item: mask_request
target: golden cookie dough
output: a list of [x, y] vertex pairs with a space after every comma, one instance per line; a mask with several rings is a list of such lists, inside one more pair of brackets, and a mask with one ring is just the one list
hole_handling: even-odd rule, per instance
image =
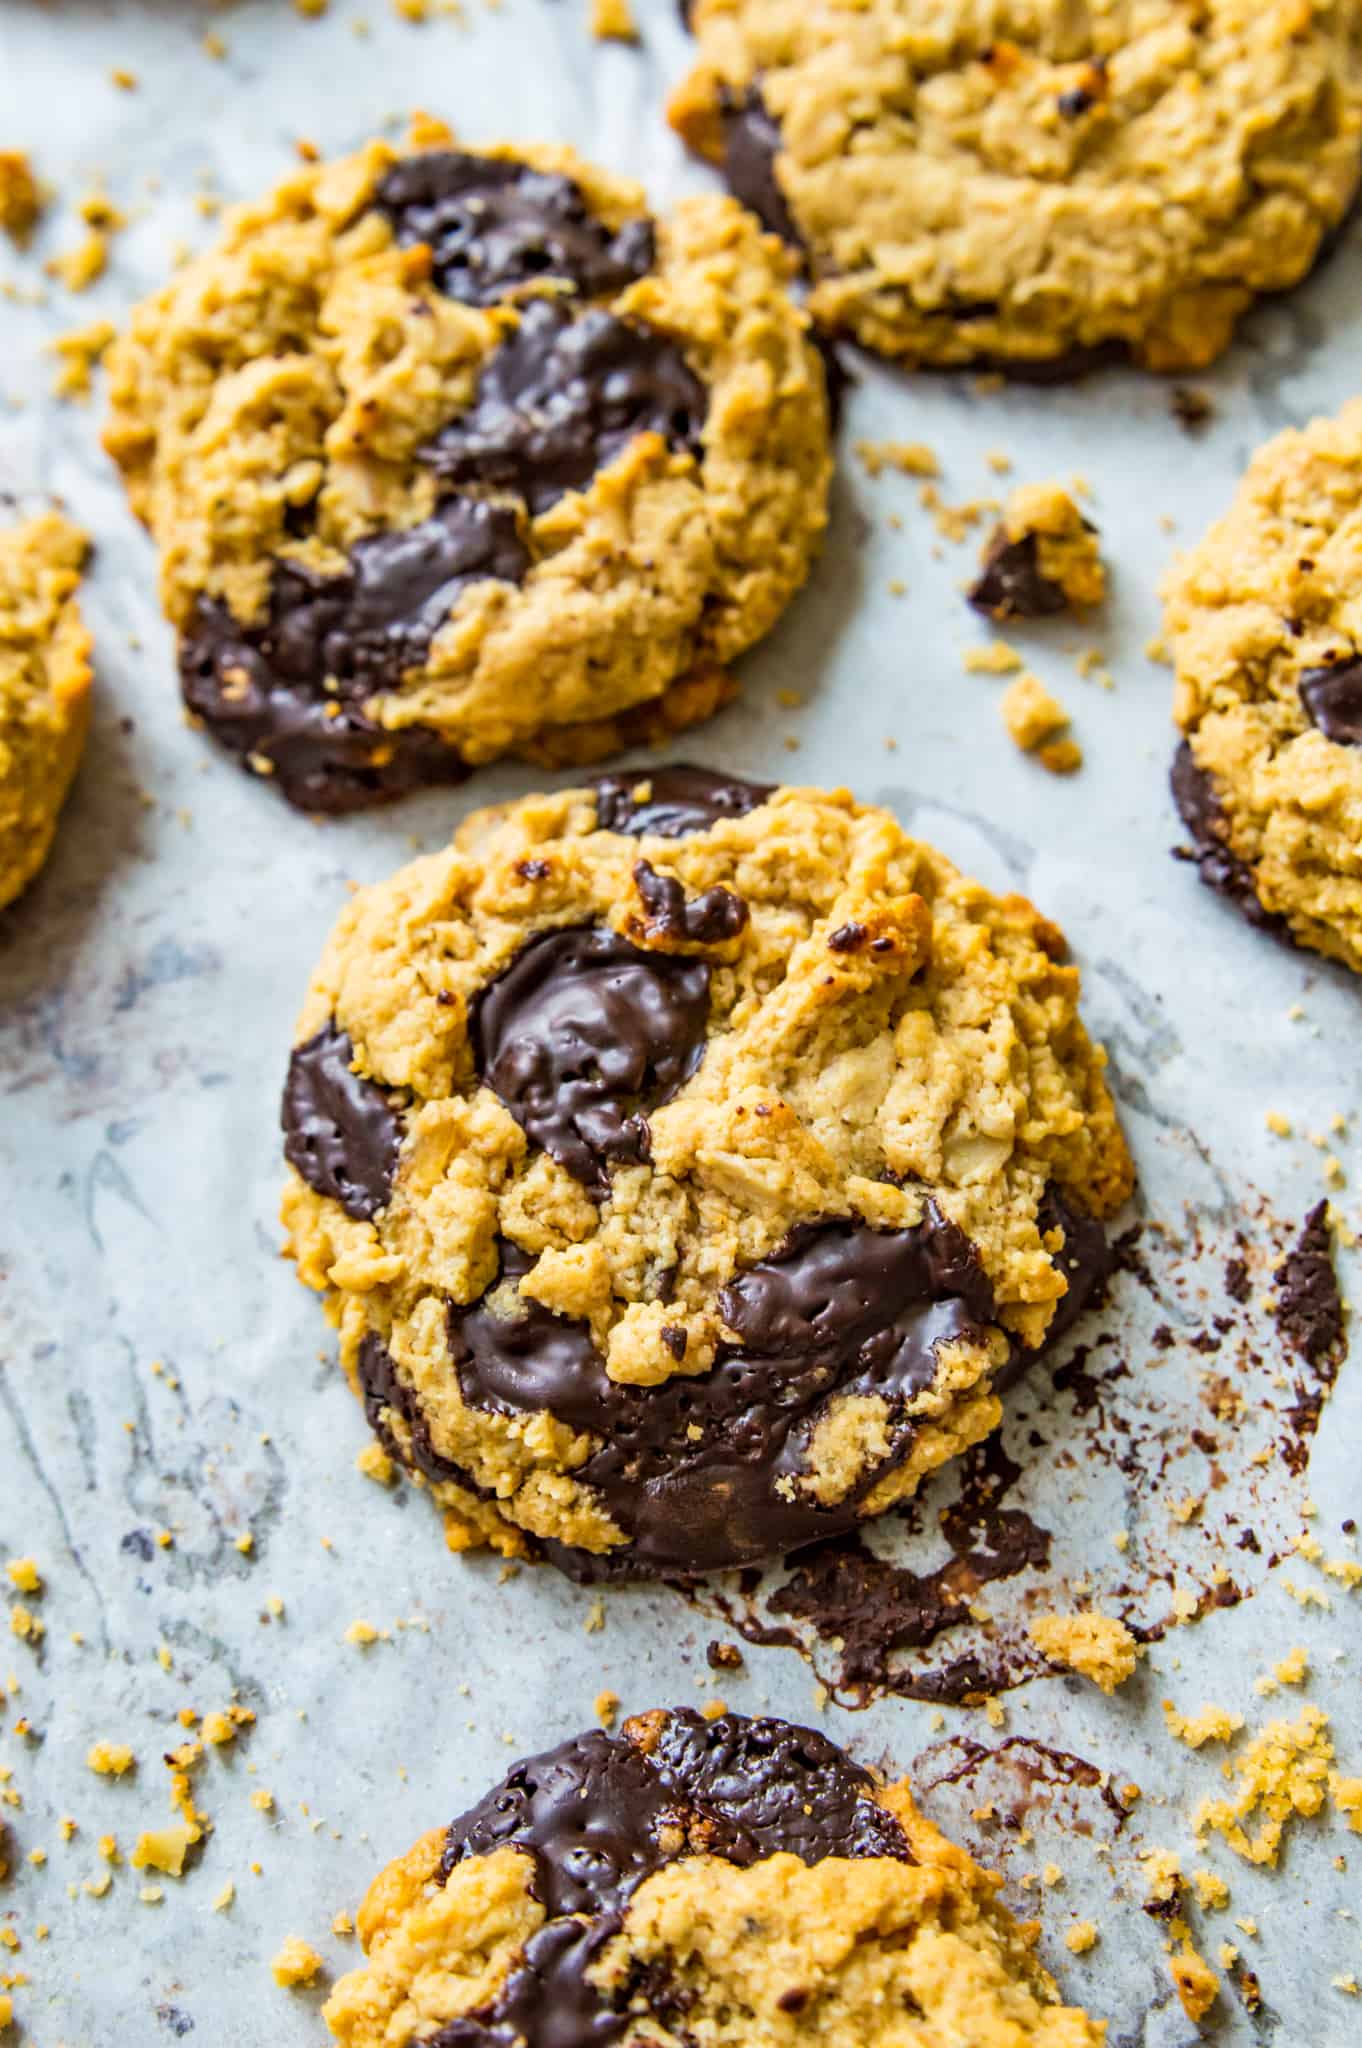
[[44, 864], [54, 838], [58, 817], [83, 749], [88, 728], [92, 677], [90, 636], [83, 623], [75, 596], [89, 543], [85, 534], [57, 514], [45, 514], [0, 532], [0, 908], [15, 899]]
[[1002, 1413], [994, 1381], [1070, 1323], [1107, 1271], [1102, 1224], [1128, 1194], [1133, 1173], [1061, 934], [1020, 897], [995, 898], [880, 810], [813, 789], [774, 789], [681, 768], [635, 772], [471, 816], [447, 848], [354, 895], [338, 921], [303, 1008], [285, 1094], [287, 1250], [340, 1329], [342, 1361], [385, 1448], [430, 1485], [456, 1548], [476, 1543], [549, 1558], [582, 1578], [727, 1567], [844, 1531], [911, 1493], [926, 1474], [994, 1429]]
[[1295, 285], [1350, 206], [1362, 164], [1362, 18], [1355, 0], [989, 0], [697, 0], [693, 19], [700, 64], [672, 98], [671, 120], [692, 148], [724, 165], [732, 189], [807, 253], [814, 319], [884, 353], [924, 363], [1072, 367], [1115, 346], [1153, 370], [1200, 369], [1218, 357], [1254, 296]]
[[1174, 567], [1164, 583], [1165, 634], [1176, 671], [1174, 716], [1185, 737], [1173, 767], [1174, 794], [1196, 847], [1202, 878], [1231, 899], [1250, 920], [1362, 972], [1362, 401], [1352, 401], [1336, 416], [1278, 436], [1253, 457], [1228, 513]]
[[823, 363], [787, 293], [788, 255], [731, 199], [692, 198], [655, 223], [641, 191], [556, 146], [460, 152], [444, 128], [427, 122], [405, 153], [377, 141], [345, 160], [296, 172], [263, 203], [231, 214], [221, 243], [140, 308], [107, 359], [113, 410], [104, 439], [160, 548], [162, 601], [178, 633], [185, 702], [242, 761], [306, 809], [353, 810], [510, 754], [572, 766], [685, 727], [733, 695], [729, 664], [772, 626], [805, 579], [825, 527], [831, 464]]
[[1000, 1883], [917, 1812], [906, 1784], [882, 1786], [817, 1731], [726, 1714], [711, 1722], [683, 1708], [634, 1717], [616, 1738], [594, 1731], [515, 1766], [499, 1788], [447, 1829], [433, 1829], [375, 1880], [357, 1917], [367, 1963], [339, 1981], [323, 2012], [333, 2037], [349, 2048], [406, 2048], [468, 2038], [548, 2040], [568, 2037], [631, 2048], [1081, 2048], [1103, 2048], [1105, 2024], [1058, 2002], [1057, 1988], [1034, 1956], [1037, 1923], [1018, 1923], [995, 1897]]

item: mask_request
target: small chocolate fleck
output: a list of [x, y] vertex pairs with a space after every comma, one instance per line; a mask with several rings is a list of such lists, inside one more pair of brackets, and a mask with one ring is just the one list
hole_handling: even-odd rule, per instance
[[529, 564], [510, 509], [451, 498], [415, 527], [368, 536], [354, 544], [346, 571], [326, 578], [294, 561], [276, 560], [267, 616], [261, 624], [243, 627], [222, 602], [200, 597], [179, 652], [185, 704], [223, 746], [269, 774], [289, 801], [304, 810], [346, 812], [394, 799], [419, 786], [460, 780], [468, 771], [456, 748], [438, 733], [419, 726], [385, 729], [366, 714], [367, 699], [399, 688], [405, 674], [425, 661], [431, 641], [464, 590], [481, 579], [519, 582]]
[[868, 928], [860, 922], [850, 921], [835, 929], [829, 936], [827, 941], [828, 949], [836, 953], [850, 953], [860, 950], [866, 943], [869, 936]]
[[512, 492], [523, 499], [533, 514], [542, 513], [569, 491], [581, 488], [639, 435], [650, 431], [699, 458], [708, 402], [706, 389], [688, 366], [677, 344], [662, 334], [595, 308], [577, 318], [556, 301], [536, 299], [525, 308], [516, 332], [487, 358], [471, 406], [447, 424], [420, 453], [439, 477], [452, 484]]
[[1327, 1202], [1322, 1200], [1308, 1213], [1296, 1243], [1273, 1276], [1279, 1292], [1275, 1314], [1278, 1330], [1296, 1353], [1313, 1364], [1335, 1349], [1343, 1336], [1343, 1313], [1333, 1262], [1332, 1242], [1327, 1217]]
[[1064, 610], [1068, 602], [1061, 586], [1040, 573], [1037, 535], [1030, 532], [1012, 540], [1002, 526], [997, 527], [988, 545], [980, 574], [967, 593], [968, 602], [977, 610], [997, 622], [1051, 615]]
[[1302, 704], [1311, 721], [1327, 740], [1339, 745], [1362, 746], [1362, 656], [1305, 671], [1299, 679], [1299, 693]]
[[1057, 104], [1060, 115], [1067, 119], [1074, 119], [1089, 111], [1096, 102], [1096, 95], [1083, 85], [1067, 89], [1058, 96]]
[[388, 1204], [401, 1144], [402, 1124], [391, 1093], [353, 1071], [353, 1043], [332, 1019], [292, 1053], [283, 1095], [281, 1119], [286, 1157], [313, 1190], [340, 1203], [350, 1216], [367, 1222]]
[[1171, 409], [1179, 426], [1189, 433], [1196, 433], [1215, 417], [1214, 404], [1208, 393], [1185, 385], [1178, 385], [1173, 388], [1170, 398]]
[[634, 882], [647, 913], [646, 932], [661, 939], [709, 945], [720, 944], [738, 937], [749, 922], [749, 911], [745, 900], [718, 884], [689, 899], [679, 879], [659, 874], [647, 861], [638, 861], [633, 870]]
[[775, 163], [783, 145], [779, 123], [771, 114], [759, 89], [754, 87], [740, 100], [722, 88], [720, 110], [723, 144], [722, 171], [731, 192], [758, 217], [766, 228], [790, 244], [801, 249], [804, 243], [776, 174]]
[[679, 1362], [685, 1358], [688, 1346], [688, 1332], [684, 1326], [671, 1324], [661, 1326], [660, 1337], [673, 1357]]
[[[680, 764], [659, 769], [626, 770], [597, 778], [593, 785], [596, 795], [598, 829], [629, 836], [679, 838], [707, 830], [722, 819], [742, 817], [759, 807], [774, 793], [775, 785], [753, 782], [688, 765]], [[648, 785], [648, 798], [636, 801], [633, 792], [642, 784]]]
[[477, 306], [491, 305], [526, 287], [569, 286], [586, 298], [617, 292], [647, 273], [654, 262], [654, 228], [647, 218], [631, 220], [614, 233], [590, 210], [580, 187], [566, 175], [543, 171], [515, 159], [491, 158], [450, 150], [415, 155], [397, 162], [376, 187], [374, 201], [402, 246], [425, 245], [431, 250], [433, 283], [446, 297]]
[[608, 1164], [646, 1159], [648, 1139], [645, 1111], [670, 1099], [698, 1067], [703, 1054], [708, 1016], [709, 966], [700, 959], [644, 951], [605, 927], [570, 927], [536, 935], [474, 1000], [469, 1020], [476, 1070], [530, 1137], [596, 1195], [609, 1193]]

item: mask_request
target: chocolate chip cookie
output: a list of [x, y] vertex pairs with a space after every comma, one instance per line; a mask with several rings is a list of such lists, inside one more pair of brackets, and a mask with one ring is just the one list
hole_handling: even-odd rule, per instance
[[1298, 283], [1351, 203], [1362, 166], [1362, 24], [1350, 0], [1248, 6], [1244, 0], [1009, 0], [982, 8], [970, 0], [697, 0], [693, 18], [700, 64], [672, 99], [671, 120], [690, 145], [722, 166], [731, 188], [807, 257], [814, 318], [881, 352], [936, 366], [988, 362], [1065, 372], [1118, 349], [1154, 370], [1201, 368], [1221, 353], [1253, 298]]
[[1175, 718], [1184, 735], [1172, 769], [1175, 800], [1191, 836], [1201, 876], [1255, 924], [1362, 971], [1362, 618], [1357, 597], [1362, 569], [1362, 401], [1353, 401], [1335, 417], [1278, 436], [1254, 456], [1227, 515], [1172, 570], [1164, 586], [1166, 638], [1176, 670]]
[[910, 2048], [969, 2041], [971, 2048], [1101, 2048], [1105, 2029], [1078, 2008], [1059, 2005], [1056, 1986], [1034, 1957], [1035, 1927], [1019, 1924], [996, 1900], [998, 1882], [917, 1812], [906, 1784], [881, 1785], [820, 1733], [776, 1720], [654, 1710], [627, 1721], [619, 1738], [593, 1731], [515, 1765], [497, 1789], [447, 1828], [435, 1828], [377, 1878], [357, 1916], [367, 1963], [339, 1981], [323, 2012], [333, 2036], [353, 2048], [488, 2048], [517, 2041], [531, 2048], [576, 2048], [580, 2043], [769, 2048], [795, 2043]]
[[90, 636], [82, 621], [75, 595], [89, 540], [79, 529], [55, 514], [45, 514], [0, 532], [0, 908], [12, 901], [44, 864], [55, 835], [58, 817], [86, 742], [92, 677]]
[[307, 996], [284, 1095], [287, 1249], [340, 1328], [342, 1360], [384, 1446], [432, 1490], [455, 1548], [487, 1542], [511, 1554], [548, 1557], [579, 1578], [696, 1572], [745, 1563], [844, 1531], [911, 1493], [925, 1475], [999, 1422], [997, 1383], [1070, 1323], [1105, 1275], [1104, 1219], [1128, 1194], [1132, 1172], [1060, 933], [1020, 897], [995, 898], [879, 810], [812, 789], [774, 789], [682, 768], [634, 772], [472, 816], [448, 848], [355, 895], [342, 914]]
[[731, 661], [770, 628], [805, 578], [825, 525], [830, 469], [827, 396], [821, 359], [785, 290], [789, 259], [735, 202], [704, 197], [654, 221], [639, 190], [554, 147], [464, 152], [431, 123], [404, 155], [377, 141], [352, 158], [298, 172], [261, 205], [234, 213], [221, 243], [140, 308], [107, 359], [114, 410], [104, 438], [162, 552], [162, 599], [177, 630], [184, 702], [221, 743], [303, 809], [341, 812], [384, 801], [508, 753], [571, 765], [683, 728], [732, 696]]

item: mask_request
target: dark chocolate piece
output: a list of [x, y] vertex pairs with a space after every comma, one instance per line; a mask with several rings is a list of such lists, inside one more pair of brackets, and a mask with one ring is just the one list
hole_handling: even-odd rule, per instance
[[1212, 778], [1196, 761], [1188, 741], [1182, 740], [1175, 754], [1170, 779], [1175, 804], [1192, 840], [1194, 857], [1202, 882], [1231, 902], [1252, 925], [1291, 943], [1291, 934], [1285, 918], [1264, 908], [1258, 897], [1250, 868], [1230, 848], [1225, 837], [1225, 816]]
[[421, 454], [441, 478], [456, 486], [474, 485], [519, 494], [534, 515], [543, 512], [570, 490], [581, 488], [640, 434], [653, 431], [699, 457], [708, 396], [673, 340], [596, 308], [578, 318], [556, 301], [537, 299], [526, 306], [517, 331], [487, 358], [472, 405], [445, 426]]
[[[593, 1490], [629, 1540], [627, 1546], [598, 1557], [550, 1541], [544, 1551], [570, 1575], [588, 1579], [709, 1571], [752, 1562], [846, 1531], [858, 1521], [860, 1501], [912, 1447], [912, 1425], [897, 1429], [892, 1451], [846, 1499], [828, 1507], [785, 1484], [803, 1475], [809, 1436], [832, 1393], [878, 1395], [895, 1415], [932, 1380], [940, 1343], [980, 1334], [992, 1321], [992, 1291], [968, 1239], [930, 1204], [924, 1220], [912, 1230], [883, 1232], [841, 1219], [800, 1227], [773, 1256], [738, 1274], [720, 1296], [721, 1314], [742, 1341], [723, 1345], [709, 1371], [643, 1387], [612, 1381], [586, 1327], [522, 1299], [515, 1314], [500, 1317], [485, 1301], [448, 1311], [449, 1344], [464, 1399], [471, 1405], [514, 1413], [544, 1410], [600, 1443], [574, 1476]], [[516, 1279], [530, 1261], [508, 1245], [503, 1248], [503, 1278]]]
[[[451, 1825], [437, 1877], [442, 1884], [464, 1859], [514, 1845], [533, 1861], [532, 1892], [549, 1917], [527, 1943], [522, 1960], [490, 2004], [448, 2024], [432, 2037], [427, 2048], [604, 2048], [629, 2033], [632, 1983], [614, 2003], [589, 1981], [588, 1970], [623, 1924], [629, 1899], [646, 1878], [681, 1857], [705, 1852], [743, 1867], [782, 1850], [810, 1863], [832, 1856], [912, 1858], [899, 1824], [873, 1797], [870, 1777], [821, 1734], [779, 1721], [727, 1715], [709, 1723], [691, 1709], [641, 1716], [618, 1738], [593, 1731], [519, 1764], [480, 1804]], [[660, 1982], [648, 2010], [661, 2011], [683, 1996]]]
[[[680, 764], [659, 769], [645, 768], [596, 777], [593, 786], [597, 795], [597, 829], [638, 837], [678, 838], [706, 830], [724, 818], [745, 816], [765, 802], [774, 791], [775, 785], [753, 782], [692, 766]], [[637, 802], [632, 793], [642, 782], [650, 786], [647, 800]]]
[[1073, 1207], [1052, 1182], [1045, 1190], [1037, 1219], [1040, 1230], [1046, 1234], [1057, 1228], [1064, 1232], [1064, 1245], [1052, 1257], [1068, 1281], [1068, 1292], [1056, 1305], [1042, 1342], [1041, 1351], [1053, 1350], [1086, 1311], [1101, 1300], [1117, 1261], [1102, 1224]]
[[224, 746], [271, 774], [287, 800], [305, 810], [343, 812], [390, 800], [420, 786], [460, 780], [468, 771], [456, 749], [436, 732], [416, 726], [386, 731], [365, 714], [366, 700], [399, 687], [406, 672], [424, 662], [432, 640], [465, 587], [487, 578], [518, 583], [529, 563], [509, 508], [452, 497], [416, 527], [366, 536], [353, 546], [347, 571], [325, 578], [293, 561], [276, 561], [267, 618], [261, 625], [243, 627], [221, 602], [201, 597], [179, 650], [185, 704]]
[[401, 246], [424, 245], [431, 250], [433, 283], [446, 297], [477, 306], [491, 305], [526, 286], [567, 285], [586, 298], [617, 292], [650, 271], [655, 257], [652, 221], [635, 218], [613, 233], [590, 210], [579, 186], [565, 175], [538, 170], [523, 162], [449, 150], [412, 156], [397, 162], [376, 187], [373, 204], [389, 221]]
[[803, 249], [803, 240], [776, 175], [775, 161], [783, 146], [780, 125], [768, 110], [759, 88], [752, 87], [743, 99], [736, 99], [725, 87], [721, 89], [721, 117], [723, 144], [722, 171], [731, 192], [759, 218], [765, 227], [792, 246]]
[[605, 927], [573, 927], [542, 933], [525, 945], [505, 971], [476, 997], [469, 1018], [476, 1070], [530, 1136], [597, 1196], [609, 1193], [608, 1163], [641, 1161], [649, 1155], [645, 1111], [669, 1100], [695, 1071], [703, 1054], [708, 1018], [709, 966], [702, 960], [644, 951]]
[[353, 1045], [333, 1019], [291, 1054], [280, 1113], [286, 1157], [310, 1187], [323, 1196], [337, 1200], [352, 1218], [369, 1221], [388, 1204], [401, 1143], [402, 1125], [390, 1092], [352, 1071]]
[[718, 884], [689, 899], [679, 879], [661, 875], [647, 861], [639, 861], [633, 869], [634, 881], [647, 915], [647, 933], [666, 939], [713, 946], [737, 938], [749, 921], [749, 910], [742, 898]]
[[1061, 586], [1040, 572], [1038, 537], [1029, 531], [1014, 541], [1000, 525], [990, 541], [979, 576], [967, 593], [968, 602], [978, 611], [997, 622], [1051, 615], [1065, 610], [1068, 601]]
[[1327, 1201], [1322, 1200], [1309, 1212], [1295, 1245], [1275, 1271], [1274, 1279], [1279, 1291], [1275, 1315], [1279, 1331], [1296, 1353], [1314, 1365], [1341, 1342], [1344, 1327], [1342, 1306], [1333, 1261], [1332, 1243], [1327, 1217]]
[[1302, 704], [1311, 721], [1327, 740], [1339, 745], [1362, 746], [1362, 657], [1355, 657], [1303, 672], [1299, 680], [1299, 693]]

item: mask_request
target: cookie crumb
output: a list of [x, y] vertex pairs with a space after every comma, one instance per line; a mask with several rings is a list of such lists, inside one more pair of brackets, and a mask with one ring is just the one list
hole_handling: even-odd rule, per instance
[[22, 1557], [9, 1561], [5, 1567], [8, 1578], [17, 1591], [33, 1596], [39, 1595], [43, 1589], [43, 1582], [33, 1557]]
[[1170, 1734], [1191, 1748], [1198, 1749], [1208, 1742], [1227, 1742], [1244, 1727], [1244, 1720], [1242, 1715], [1219, 1706], [1207, 1705], [1195, 1716], [1185, 1716], [1177, 1711], [1169, 1699], [1161, 1702], [1166, 1725]]
[[347, 1628], [344, 1639], [346, 1643], [363, 1648], [368, 1647], [379, 1640], [379, 1631], [365, 1619], [357, 1618]]
[[357, 1455], [355, 1461], [356, 1469], [369, 1479], [385, 1487], [393, 1484], [397, 1475], [397, 1467], [376, 1439], [372, 1439]]
[[612, 1690], [606, 1689], [597, 1694], [594, 1704], [594, 1713], [600, 1726], [608, 1732], [614, 1725], [620, 1704], [620, 1696]]
[[1063, 735], [1069, 721], [1067, 712], [1061, 702], [1050, 693], [1035, 675], [1028, 671], [1018, 676], [1006, 689], [1000, 703], [1000, 713], [1010, 737], [1021, 751], [1032, 754], [1052, 773], [1071, 774], [1082, 764], [1082, 753], [1076, 741]]
[[981, 573], [967, 594], [971, 606], [998, 622], [1051, 615], [1071, 608], [1087, 608], [1102, 602], [1106, 592], [1106, 574], [1095, 529], [1062, 488], [1055, 484], [1021, 485], [1007, 499], [1002, 520], [986, 543], [981, 558]]
[[1110, 1695], [1135, 1672], [1141, 1648], [1130, 1631], [1119, 1619], [1094, 1612], [1074, 1615], [1049, 1614], [1036, 1617], [1028, 1626], [1029, 1636], [1047, 1660], [1076, 1671]]
[[940, 465], [934, 452], [926, 443], [891, 441], [875, 442], [863, 439], [855, 442], [855, 454], [870, 477], [875, 480], [886, 469], [893, 469], [912, 477], [931, 479], [940, 476]]
[[[1276, 1866], [1283, 1831], [1292, 1814], [1309, 1817], [1319, 1812], [1324, 1803], [1334, 1751], [1328, 1732], [1328, 1717], [1315, 1705], [1306, 1705], [1295, 1722], [1271, 1721], [1225, 1769], [1237, 1788], [1233, 1798], [1201, 1801], [1192, 1820], [1196, 1835], [1218, 1832], [1237, 1855], [1256, 1865]], [[1245, 1822], [1256, 1824], [1250, 1834]]]
[[1099, 1939], [1099, 1931], [1096, 1924], [1090, 1920], [1080, 1920], [1071, 1924], [1064, 1934], [1065, 1945], [1074, 1955], [1081, 1955], [1092, 1949]]
[[16, 151], [0, 151], [0, 228], [19, 246], [25, 246], [42, 212], [41, 195], [28, 158], [24, 153]]
[[1214, 1971], [1196, 1951], [1189, 1938], [1185, 1938], [1182, 1947], [1169, 1958], [1169, 1967], [1179, 1999], [1188, 2018], [1198, 2024], [1218, 1998], [1221, 1981]]
[[993, 640], [985, 648], [966, 648], [963, 658], [963, 665], [967, 673], [1004, 675], [1013, 674], [1023, 669], [1024, 663], [1020, 653], [1003, 640]]
[[188, 1850], [202, 1838], [202, 1831], [195, 1822], [186, 1821], [168, 1825], [161, 1829], [146, 1831], [140, 1834], [130, 1859], [133, 1869], [153, 1869], [178, 1878], [182, 1875]]
[[87, 1754], [87, 1767], [97, 1775], [121, 1777], [133, 1769], [135, 1764], [134, 1754], [130, 1747], [101, 1740], [93, 1745]]
[[310, 1986], [324, 1969], [323, 1958], [301, 1937], [293, 1936], [287, 1939], [273, 1960], [271, 1968], [275, 1983], [281, 1987], [290, 1989]]
[[597, 41], [639, 42], [639, 32], [628, 0], [591, 0], [591, 33]]

